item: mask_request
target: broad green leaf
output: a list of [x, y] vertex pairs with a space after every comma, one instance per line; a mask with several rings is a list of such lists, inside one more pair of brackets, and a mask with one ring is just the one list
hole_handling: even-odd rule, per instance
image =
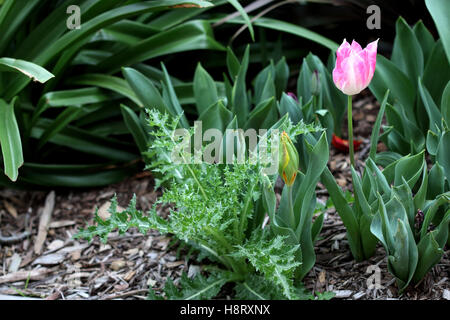
[[254, 110], [250, 113], [248, 117], [248, 121], [246, 122], [244, 127], [247, 129], [267, 129], [271, 127], [275, 122], [277, 118], [278, 114], [275, 101], [275, 97], [272, 97], [261, 102], [256, 106]]
[[423, 82], [425, 86], [428, 90], [434, 101], [439, 102], [441, 99], [442, 93], [445, 87], [450, 79], [450, 64], [447, 59], [441, 40], [438, 40], [432, 48], [429, 59], [425, 66], [423, 77]]
[[188, 22], [168, 30], [159, 33], [132, 46], [130, 46], [114, 55], [102, 61], [98, 67], [101, 71], [110, 72], [118, 71], [120, 67], [127, 66], [153, 58], [169, 54], [186, 51], [203, 49], [220, 50], [226, 50], [223, 46], [214, 40], [212, 30], [208, 22], [198, 20]]
[[[15, 186], [20, 186], [29, 188], [35, 186], [61, 187], [78, 188], [89, 188], [110, 185], [119, 182], [135, 173], [139, 172], [138, 164], [133, 164], [118, 168], [111, 166], [111, 163], [88, 165], [52, 165], [32, 163], [25, 163], [21, 170], [20, 178], [15, 182]], [[0, 178], [0, 184], [2, 184], [1, 177]]]
[[284, 116], [287, 112], [289, 115], [289, 117], [294, 124], [298, 123], [303, 117], [301, 108], [297, 102], [290, 96], [289, 96], [285, 93], [283, 93], [279, 105], [279, 112], [280, 116]]
[[8, 104], [4, 100], [0, 99], [0, 146], [2, 150], [3, 161], [5, 174], [13, 181], [16, 181], [18, 177], [18, 169], [22, 166], [24, 159], [23, 161], [22, 145], [18, 126], [14, 111], [14, 106], [15, 100]]
[[239, 72], [241, 66], [239, 61], [238, 59], [230, 47], [227, 48], [227, 53], [226, 60], [228, 71], [231, 77], [232, 82], [234, 83]]
[[421, 20], [414, 25], [413, 31], [418, 41], [421, 46], [424, 58], [424, 59], [425, 64], [428, 59], [432, 49], [435, 43], [433, 36], [430, 32], [425, 26]]
[[68, 83], [78, 85], [91, 86], [95, 86], [106, 89], [111, 90], [124, 96], [128, 98], [138, 105], [138, 106], [143, 107], [142, 103], [137, 97], [126, 81], [120, 78], [108, 75], [102, 74], [85, 74], [80, 76], [69, 79]]
[[353, 212], [353, 211], [339, 186], [336, 182], [330, 170], [326, 167], [322, 173], [320, 181], [324, 184], [326, 188], [329, 193], [334, 205], [346, 228], [347, 232], [347, 236], [352, 254], [354, 258], [358, 261], [364, 260], [364, 255], [361, 242], [359, 224]]
[[450, 185], [450, 148], [449, 150], [450, 142], [450, 131], [446, 131], [442, 136], [439, 143], [438, 148], [436, 155], [436, 161], [442, 166], [444, 170], [445, 176], [447, 179], [447, 181]]
[[398, 100], [405, 108], [413, 108], [415, 99], [415, 92], [414, 87], [408, 78], [395, 64], [384, 57], [378, 54], [377, 59], [377, 64], [374, 76], [370, 85], [369, 86], [370, 89], [379, 101], [382, 101], [384, 94], [388, 88], [391, 92], [389, 100], [392, 105], [395, 100]]
[[[70, 126], [67, 126], [49, 139], [49, 142], [58, 145], [64, 146], [84, 153], [96, 155], [106, 159], [117, 161], [122, 161], [126, 162], [134, 160], [139, 157], [136, 153], [129, 151], [133, 149], [132, 145], [110, 138], [106, 138], [95, 135], [81, 129]], [[33, 128], [31, 132], [31, 137], [38, 139], [40, 139], [43, 133], [52, 123], [50, 120], [41, 118]]]
[[228, 124], [229, 124], [233, 117], [233, 114], [226, 108], [221, 100], [219, 100], [203, 112], [199, 117], [198, 121], [202, 121], [202, 129], [203, 131], [214, 128], [220, 130], [222, 133]]
[[163, 113], [168, 113], [173, 116], [176, 116], [175, 112], [167, 107], [160, 93], [149, 79], [140, 72], [134, 69], [130, 68], [123, 68], [122, 72], [126, 80], [138, 98], [146, 108], [154, 108], [158, 110]]
[[446, 124], [450, 126], [450, 81], [449, 81], [446, 86], [444, 90], [442, 95], [441, 106], [441, 114], [443, 119], [445, 120]]
[[436, 127], [436, 126], [440, 126], [441, 122], [441, 117], [440, 110], [439, 110], [430, 94], [423, 84], [422, 80], [420, 79], [419, 78], [418, 85], [419, 93], [429, 118], [429, 129], [434, 131]]
[[217, 90], [217, 88], [213, 79], [203, 67], [199, 63], [196, 69], [194, 77], [194, 81], [193, 85], [196, 104], [198, 115], [200, 115], [213, 104], [219, 100]]
[[[149, 1], [132, 4], [114, 8], [105, 12], [99, 12], [93, 16], [93, 18], [83, 23], [83, 27], [78, 30], [73, 30], [65, 34], [39, 52], [33, 60], [36, 64], [45, 66], [60, 53], [91, 36], [100, 29], [110, 25], [121, 20], [149, 12], [155, 12], [174, 8], [180, 5], [188, 4], [200, 7], [209, 7], [213, 5], [209, 2], [196, 0], [180, 1], [182, 0], [159, 0], [155, 1]], [[11, 97], [17, 94], [29, 81], [19, 80], [9, 85], [7, 97]], [[120, 59], [124, 59], [124, 57], [120, 57], [118, 63], [117, 68], [125, 64]], [[97, 6], [108, 5], [112, 5], [111, 2], [97, 3]], [[140, 53], [136, 51], [133, 55], [127, 58], [133, 58]], [[206, 46], [207, 41], [200, 44]], [[161, 51], [157, 47], [155, 51]], [[203, 37], [200, 41], [205, 39]], [[150, 48], [144, 48], [147, 50]]]
[[450, 63], [450, 20], [448, 16], [448, 0], [425, 0], [426, 5], [434, 21], [439, 34], [441, 39], [442, 39], [449, 63]]
[[188, 128], [189, 124], [187, 119], [181, 106], [177, 96], [171, 79], [164, 64], [161, 61], [161, 66], [164, 73], [163, 89], [163, 98], [165, 98], [166, 104], [172, 111], [177, 117], [180, 116], [180, 123], [184, 128]]
[[39, 149], [49, 140], [56, 134], [64, 128], [70, 123], [75, 120], [82, 110], [77, 107], [68, 107], [62, 112], [61, 112], [51, 125], [46, 128], [39, 140], [37, 148]]
[[[310, 40], [319, 44], [333, 51], [337, 50], [338, 44], [327, 38], [322, 36], [319, 34], [297, 25], [293, 24], [283, 21], [269, 18], [259, 18], [252, 24], [255, 26], [271, 29], [292, 34]], [[233, 19], [228, 22], [232, 23], [242, 23], [238, 20]]]
[[55, 76], [49, 72], [45, 69], [36, 64], [27, 61], [10, 58], [0, 58], [0, 72], [18, 72], [23, 74], [30, 78], [34, 81], [37, 81], [41, 83], [44, 83]]
[[249, 111], [249, 103], [247, 94], [246, 83], [246, 77], [249, 63], [250, 47], [247, 45], [240, 67], [239, 71], [232, 90], [232, 99], [231, 104], [233, 113], [237, 115], [238, 124], [241, 127], [246, 123]]
[[126, 125], [128, 129], [132, 135], [141, 153], [147, 151], [148, 147], [147, 137], [142, 126], [138, 117], [133, 110], [128, 107], [124, 105], [121, 105], [121, 111]]
[[402, 17], [397, 20], [396, 27], [396, 36], [392, 56], [392, 62], [396, 64], [409, 78], [414, 85], [416, 85], [416, 80], [423, 75], [424, 61], [422, 49], [413, 31]]

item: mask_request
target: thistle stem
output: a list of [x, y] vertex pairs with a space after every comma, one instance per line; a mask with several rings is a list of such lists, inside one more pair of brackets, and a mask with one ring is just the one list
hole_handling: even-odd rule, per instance
[[348, 122], [348, 133], [350, 157], [350, 161], [352, 166], [355, 167], [354, 152], [353, 133], [352, 114], [352, 96], [348, 95], [348, 106], [347, 110]]

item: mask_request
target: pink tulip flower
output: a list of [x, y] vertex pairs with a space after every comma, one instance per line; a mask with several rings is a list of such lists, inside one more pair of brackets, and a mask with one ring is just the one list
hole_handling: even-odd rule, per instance
[[333, 80], [338, 89], [340, 89], [345, 95], [354, 95], [359, 93], [368, 86], [372, 79], [374, 74], [376, 64], [377, 46], [378, 40], [375, 41], [368, 44], [364, 50], [356, 41], [353, 41], [351, 45], [344, 39], [344, 41], [338, 49], [336, 53], [337, 56], [336, 65], [333, 71]]

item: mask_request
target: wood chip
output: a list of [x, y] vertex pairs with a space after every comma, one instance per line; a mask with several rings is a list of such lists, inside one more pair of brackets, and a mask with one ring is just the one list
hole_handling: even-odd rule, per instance
[[343, 240], [346, 236], [346, 232], [342, 233], [336, 235], [331, 238], [331, 240]]
[[0, 294], [0, 300], [41, 300], [43, 299], [36, 298], [26, 297], [11, 295], [6, 295]]
[[0, 277], [0, 284], [5, 283], [15, 282], [29, 279], [32, 280], [40, 280], [44, 279], [47, 274], [53, 272], [53, 269], [43, 268], [27, 271], [16, 271], [18, 272], [8, 274]]
[[320, 284], [324, 284], [326, 281], [326, 271], [324, 270], [322, 270], [319, 275], [318, 280]]
[[55, 221], [50, 223], [49, 225], [49, 229], [53, 229], [65, 227], [75, 225], [76, 223], [75, 221], [71, 220], [61, 220], [59, 221]]
[[180, 260], [180, 261], [171, 262], [167, 262], [166, 264], [167, 268], [174, 268], [184, 264], [185, 262], [184, 260]]
[[60, 264], [65, 258], [65, 254], [59, 253], [52, 253], [54, 254], [50, 254], [38, 257], [37, 259], [33, 261], [32, 265], [53, 265]]
[[6, 209], [11, 215], [12, 216], [16, 219], [18, 218], [18, 214], [16, 209], [15, 207], [5, 200], [4, 199], [3, 203]]
[[443, 293], [443, 298], [447, 300], [450, 300], [450, 290], [445, 289]]
[[130, 270], [123, 278], [123, 280], [128, 282], [129, 281], [133, 278], [136, 273], [136, 271], [134, 270]]
[[58, 250], [64, 246], [64, 241], [58, 239], [53, 241], [47, 246], [47, 250], [52, 251]]
[[127, 263], [123, 260], [116, 260], [112, 262], [110, 267], [111, 267], [112, 270], [117, 271], [123, 268], [126, 264]]
[[[112, 214], [108, 211], [111, 205], [111, 201], [107, 201], [98, 209], [98, 213], [99, 217], [103, 220], [107, 220], [111, 215]], [[121, 212], [125, 210], [125, 209], [119, 206], [117, 206], [117, 212]]]
[[361, 298], [366, 295], [366, 293], [362, 291], [359, 292], [353, 295], [353, 299], [355, 300], [359, 300]]
[[346, 298], [350, 297], [353, 293], [353, 291], [351, 290], [336, 290], [332, 292], [336, 293], [335, 294], [335, 298]]
[[11, 273], [17, 272], [20, 266], [22, 259], [18, 253], [14, 253], [12, 257], [11, 256], [11, 261], [9, 265], [8, 272]]
[[39, 224], [38, 235], [36, 239], [34, 247], [34, 252], [37, 254], [41, 254], [42, 248], [47, 236], [48, 227], [50, 222], [55, 203], [55, 192], [51, 191], [48, 195], [45, 201], [45, 205], [43, 210], [41, 216]]

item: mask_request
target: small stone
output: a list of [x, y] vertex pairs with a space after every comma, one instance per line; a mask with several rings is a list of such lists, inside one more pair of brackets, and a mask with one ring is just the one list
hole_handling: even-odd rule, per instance
[[112, 262], [110, 267], [111, 267], [112, 270], [117, 271], [124, 267], [126, 264], [127, 263], [123, 260], [116, 260]]

